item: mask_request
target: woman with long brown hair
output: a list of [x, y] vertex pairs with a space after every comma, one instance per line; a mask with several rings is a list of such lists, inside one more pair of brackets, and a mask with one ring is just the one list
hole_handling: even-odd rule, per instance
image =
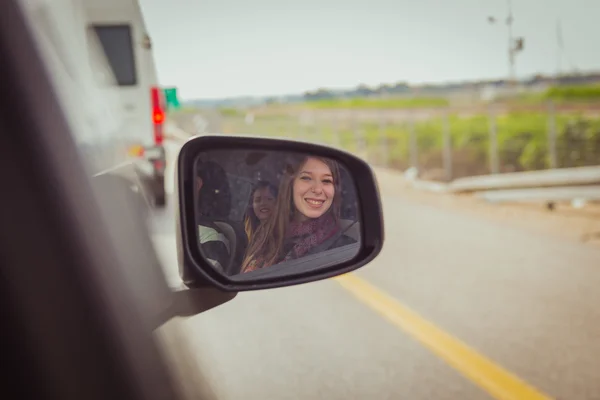
[[249, 244], [260, 225], [266, 222], [273, 213], [278, 193], [278, 190], [276, 186], [266, 181], [258, 181], [253, 187], [250, 196], [246, 212], [244, 216], [244, 227]]
[[[259, 227], [248, 246], [241, 270], [244, 273], [267, 267], [277, 263], [303, 257], [337, 235], [340, 230], [339, 224], [341, 203], [340, 173], [338, 164], [332, 160], [318, 157], [306, 156], [294, 166], [289, 166], [281, 182], [278, 197], [272, 217]], [[346, 236], [340, 236], [327, 248], [333, 248], [352, 243], [354, 240]]]

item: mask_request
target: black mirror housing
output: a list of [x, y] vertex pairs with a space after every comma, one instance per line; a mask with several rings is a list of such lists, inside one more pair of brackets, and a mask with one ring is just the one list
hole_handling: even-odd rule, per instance
[[[353, 271], [369, 263], [379, 254], [383, 246], [384, 236], [383, 214], [377, 181], [371, 167], [363, 160], [347, 152], [327, 146], [285, 139], [262, 138], [245, 136], [235, 136], [216, 135], [194, 137], [188, 140], [181, 148], [176, 165], [176, 194], [175, 202], [176, 236], [180, 276], [187, 288], [213, 288], [226, 292], [234, 292], [274, 288], [300, 284], [325, 279]], [[203, 256], [198, 245], [198, 229], [195, 212], [195, 164], [199, 154], [230, 150], [242, 150], [261, 154], [261, 152], [282, 152], [305, 153], [334, 160], [346, 169], [354, 181], [356, 192], [358, 211], [362, 217], [360, 223], [360, 243], [354, 246], [357, 250], [352, 258], [328, 264], [323, 268], [305, 268], [300, 272], [289, 276], [284, 273], [276, 273], [271, 276], [260, 274], [261, 278], [255, 280], [248, 274], [249, 279], [242, 280], [219, 273]]]

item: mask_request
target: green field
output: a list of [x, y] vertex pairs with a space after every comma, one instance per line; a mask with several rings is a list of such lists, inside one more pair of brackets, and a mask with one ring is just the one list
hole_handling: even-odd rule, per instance
[[[363, 97], [346, 99], [322, 99], [296, 104], [273, 104], [256, 110], [254, 123], [247, 125], [245, 119], [246, 111], [233, 108], [220, 108], [223, 133], [244, 133], [263, 136], [289, 137], [333, 145], [361, 155], [372, 163], [402, 169], [409, 167], [415, 161], [420, 169], [426, 171], [435, 179], [444, 179], [444, 126], [448, 127], [451, 146], [453, 178], [490, 173], [490, 120], [486, 114], [468, 116], [450, 115], [447, 120], [436, 118], [414, 124], [412, 128], [406, 123], [389, 123], [380, 127], [377, 112], [371, 113], [373, 122], [357, 122], [352, 119], [352, 111], [364, 110], [425, 109], [450, 109], [448, 99], [438, 97], [390, 98]], [[590, 86], [567, 86], [553, 87], [541, 93], [528, 93], [500, 100], [499, 108], [503, 110], [495, 120], [500, 172], [535, 170], [550, 168], [549, 129], [548, 104], [550, 100], [555, 104], [556, 158], [558, 167], [571, 167], [600, 164], [600, 85]], [[329, 119], [326, 115], [342, 115], [331, 110], [349, 110], [344, 121]], [[311, 114], [317, 120], [301, 122], [293, 113]], [[414, 135], [416, 146], [411, 145], [411, 131]], [[475, 108], [471, 106], [471, 113], [478, 113]]]
[[537, 93], [524, 93], [512, 98], [504, 99], [503, 102], [511, 103], [517, 105], [521, 104], [528, 105], [543, 104], [551, 101], [557, 105], [570, 105], [575, 106], [585, 104], [593, 105], [594, 104], [600, 105], [600, 86], [568, 86], [564, 87], [553, 87], [543, 92]]
[[550, 88], [545, 94], [546, 97], [550, 99], [566, 101], [596, 101], [600, 100], [600, 85], [592, 85], [588, 86], [563, 86]]
[[[443, 97], [423, 97], [417, 96], [408, 98], [404, 97], [379, 98], [363, 97], [353, 98], [347, 99], [337, 98], [308, 101], [301, 105], [313, 109], [406, 109], [446, 107], [452, 102], [448, 99]], [[551, 100], [558, 104], [590, 102], [591, 103], [600, 103], [600, 85], [591, 85], [587, 86], [567, 86], [551, 87], [544, 92], [536, 93], [526, 93], [503, 100], [509, 103], [520, 104], [542, 104]]]
[[[409, 167], [411, 163], [410, 128], [408, 124], [390, 124], [382, 126], [375, 122], [355, 124], [350, 121], [337, 125], [325, 120], [303, 126], [294, 118], [284, 116], [258, 117], [252, 125], [246, 125], [242, 117], [224, 117], [223, 128], [226, 133], [245, 133], [266, 136], [290, 137], [333, 145], [368, 157], [371, 162], [401, 169]], [[512, 113], [496, 118], [498, 150], [501, 171], [519, 171], [544, 169], [550, 166], [548, 143], [548, 115], [541, 113]], [[450, 134], [453, 160], [453, 178], [489, 173], [490, 120], [484, 115], [465, 118], [452, 116], [447, 119]], [[571, 167], [589, 165], [600, 165], [600, 118], [591, 118], [573, 113], [566, 115], [558, 115], [555, 120], [557, 136], [556, 143], [558, 167]], [[414, 131], [416, 139], [418, 164], [421, 169], [433, 171], [443, 168], [444, 121], [440, 118], [414, 124]]]
[[383, 109], [406, 108], [423, 108], [444, 107], [449, 105], [449, 101], [445, 98], [427, 97], [416, 97], [412, 98], [361, 98], [339, 99], [327, 99], [311, 101], [304, 103], [307, 107], [317, 109]]

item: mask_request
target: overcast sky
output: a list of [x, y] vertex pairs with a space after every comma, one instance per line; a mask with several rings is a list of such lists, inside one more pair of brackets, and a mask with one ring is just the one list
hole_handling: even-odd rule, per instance
[[[413, 83], [486, 78], [500, 78], [508, 76], [506, 15], [507, 0], [306, 0], [293, 2], [284, 0], [140, 0], [153, 43], [160, 84], [178, 86], [182, 99], [256, 95], [271, 95], [299, 93], [321, 87], [349, 88], [361, 83], [372, 85], [405, 81]], [[561, 68], [600, 69], [600, 0], [513, 0], [515, 36], [525, 36], [525, 49], [516, 59], [516, 76], [527, 76], [536, 73], [554, 73], [558, 70], [557, 51], [557, 21], [560, 17], [565, 54]], [[494, 16], [499, 20], [495, 25], [489, 24], [487, 16]]]

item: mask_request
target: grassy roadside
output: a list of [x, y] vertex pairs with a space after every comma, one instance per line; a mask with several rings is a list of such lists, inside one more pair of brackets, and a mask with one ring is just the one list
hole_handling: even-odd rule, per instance
[[335, 99], [326, 99], [307, 102], [302, 105], [310, 109], [399, 109], [433, 108], [440, 107], [447, 107], [450, 103], [448, 99], [437, 97], [392, 98], [363, 98]]
[[[445, 209], [450, 212], [461, 213], [488, 220], [496, 223], [530, 231], [537, 234], [553, 236], [574, 242], [600, 246], [600, 211], [600, 204], [591, 204], [581, 209], [574, 209], [567, 204], [559, 204], [555, 211], [549, 211], [540, 204], [490, 204], [471, 195], [457, 195], [426, 192], [412, 187], [400, 171], [390, 168], [374, 167], [381, 192], [384, 197], [384, 208], [386, 203], [402, 206], [394, 202], [395, 197], [416, 203]], [[264, 136], [286, 136], [281, 134], [285, 123], [290, 123], [289, 118], [275, 118], [256, 121], [256, 125], [246, 126], [242, 117], [235, 120], [228, 119], [229, 123], [236, 122], [239, 128], [236, 132], [244, 132], [253, 134], [252, 129], [263, 132]], [[350, 143], [344, 142], [346, 147], [351, 147]]]
[[[309, 120], [281, 115], [257, 117], [248, 125], [242, 116], [224, 116], [223, 133], [240, 133], [297, 138], [333, 145], [354, 152], [365, 152], [372, 162], [380, 165], [384, 164], [399, 169], [405, 169], [411, 165], [411, 128], [416, 138], [418, 164], [421, 169], [432, 171], [435, 176], [443, 166], [444, 132], [445, 121], [442, 117], [414, 123], [413, 129], [409, 123], [396, 122], [384, 124], [376, 122], [349, 120], [333, 120], [325, 118]], [[511, 113], [496, 117], [498, 151], [501, 171], [507, 172], [545, 169], [550, 167], [550, 154], [548, 144], [549, 125], [551, 121], [546, 113]], [[490, 120], [487, 115], [464, 117], [453, 115], [446, 120], [452, 148], [454, 177], [489, 174]], [[556, 154], [559, 167], [572, 167], [590, 165], [600, 165], [600, 116], [592, 117], [577, 113], [557, 114], [554, 121], [556, 129]]]

